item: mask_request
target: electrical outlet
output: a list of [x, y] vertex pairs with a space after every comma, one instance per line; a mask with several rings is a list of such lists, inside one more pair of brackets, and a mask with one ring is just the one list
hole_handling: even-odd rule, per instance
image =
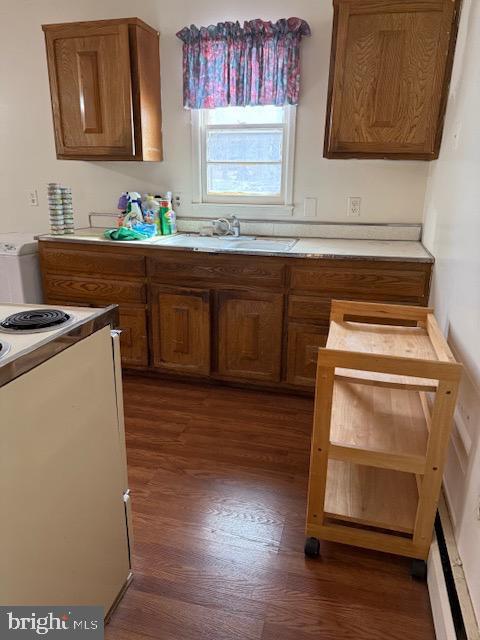
[[28, 192], [28, 197], [30, 206], [38, 206], [38, 194], [36, 188]]
[[182, 195], [184, 195], [180, 192], [178, 192], [173, 195], [173, 208], [175, 209], [179, 209], [177, 208], [181, 207], [182, 201]]
[[351, 196], [347, 198], [347, 216], [356, 217], [360, 216], [361, 206], [361, 197]]

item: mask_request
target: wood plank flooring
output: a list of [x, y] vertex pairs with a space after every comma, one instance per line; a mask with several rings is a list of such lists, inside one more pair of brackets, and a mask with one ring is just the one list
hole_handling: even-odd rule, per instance
[[132, 376], [125, 378], [125, 404], [129, 473], [134, 517], [134, 581], [106, 629], [107, 640], [288, 640], [344, 640], [433, 640], [434, 634], [426, 585], [411, 580], [407, 559], [322, 542], [322, 559], [306, 560], [303, 553], [307, 475], [313, 403], [310, 399], [252, 391], [165, 381]]

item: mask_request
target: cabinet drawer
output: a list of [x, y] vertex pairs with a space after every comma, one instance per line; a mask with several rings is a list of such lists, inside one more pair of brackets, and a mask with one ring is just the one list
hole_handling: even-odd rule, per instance
[[330, 299], [308, 296], [290, 295], [288, 305], [288, 314], [289, 318], [302, 319], [324, 323], [329, 323], [330, 309], [331, 304]]
[[328, 334], [328, 328], [294, 323], [290, 323], [288, 329], [287, 364], [287, 374], [286, 379], [288, 383], [296, 386], [313, 387], [315, 383], [318, 349], [326, 345]]
[[147, 265], [147, 271], [149, 276], [158, 281], [167, 283], [174, 282], [184, 282], [188, 284], [213, 283], [224, 283], [230, 285], [259, 285], [263, 287], [274, 286], [282, 286], [284, 282], [284, 264], [273, 259], [264, 259], [250, 256], [246, 258], [232, 255], [225, 256], [194, 253], [176, 252], [175, 255], [148, 258]]
[[351, 295], [354, 300], [356, 296], [361, 298], [374, 299], [376, 295], [386, 299], [408, 298], [424, 298], [428, 289], [428, 272], [424, 269], [410, 269], [404, 264], [400, 267], [386, 265], [381, 262], [378, 266], [374, 264], [367, 266], [361, 264], [340, 266], [322, 265], [314, 269], [306, 267], [294, 267], [291, 272], [291, 288], [295, 290], [315, 292], [329, 294], [330, 297]]
[[73, 276], [65, 276], [49, 275], [44, 279], [45, 298], [57, 298], [69, 300], [74, 304], [76, 300], [85, 301], [91, 304], [114, 304], [124, 302], [142, 303], [146, 301], [145, 286], [141, 283], [126, 281], [112, 280], [101, 278], [85, 278]]
[[145, 257], [138, 255], [128, 255], [117, 253], [81, 251], [77, 249], [69, 249], [48, 247], [41, 250], [41, 261], [43, 270], [63, 273], [84, 273], [94, 277], [98, 274], [105, 275], [145, 276]]

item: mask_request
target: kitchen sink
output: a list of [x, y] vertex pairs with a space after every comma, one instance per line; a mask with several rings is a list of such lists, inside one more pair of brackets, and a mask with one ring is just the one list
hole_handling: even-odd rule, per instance
[[270, 238], [259, 238], [251, 236], [241, 236], [237, 237], [229, 236], [201, 236], [194, 234], [180, 234], [169, 237], [160, 237], [154, 240], [155, 243], [167, 246], [172, 246], [190, 248], [198, 250], [209, 250], [241, 251], [288, 252], [296, 243], [298, 239]]
[[189, 248], [208, 249], [225, 249], [231, 239], [230, 237], [216, 237], [185, 234], [180, 234], [167, 237], [159, 237], [154, 240], [156, 244]]
[[236, 250], [272, 251], [277, 252], [279, 251], [284, 252], [288, 251], [294, 246], [297, 241], [296, 239], [283, 239], [251, 238], [247, 240], [240, 240], [232, 242], [229, 248]]

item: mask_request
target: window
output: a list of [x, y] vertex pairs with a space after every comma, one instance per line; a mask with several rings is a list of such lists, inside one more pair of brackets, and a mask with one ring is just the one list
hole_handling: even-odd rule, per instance
[[229, 107], [212, 109], [192, 110], [192, 122], [195, 162], [196, 192], [195, 201], [205, 203], [290, 205], [292, 200], [295, 107], [256, 106], [252, 107]]

